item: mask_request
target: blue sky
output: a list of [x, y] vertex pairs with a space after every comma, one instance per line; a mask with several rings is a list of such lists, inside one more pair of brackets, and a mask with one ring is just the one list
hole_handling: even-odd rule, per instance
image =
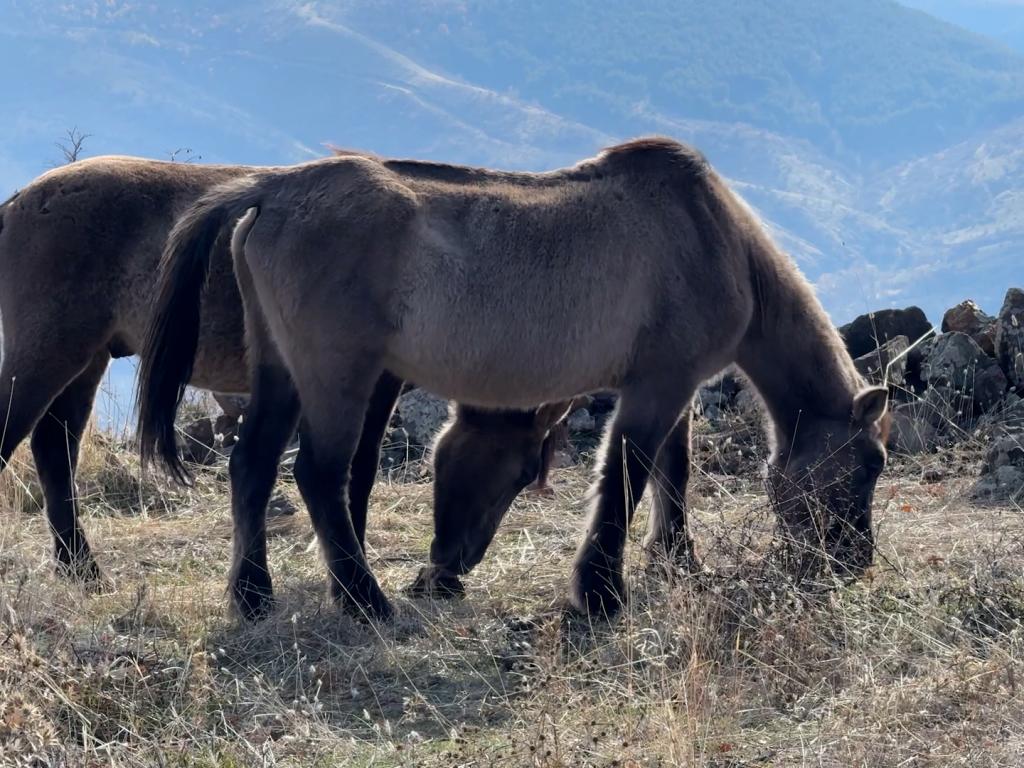
[[[202, 162], [273, 164], [296, 162], [323, 154], [327, 143], [398, 155], [525, 169], [545, 169], [569, 163], [621, 137], [551, 109], [546, 98], [522, 99], [514, 88], [492, 91], [470, 72], [447, 73], [363, 33], [346, 21], [349, 8], [369, 4], [352, 0], [159, 3], [127, 0], [10, 0], [0, 7], [0, 65], [5, 73], [0, 151], [0, 196], [4, 197], [61, 160], [56, 143], [71, 126], [86, 132], [85, 155], [128, 154], [159, 158], [198, 158]], [[894, 269], [856, 259], [814, 277], [836, 319], [892, 302], [928, 299], [914, 294], [915, 284], [927, 277], [927, 264]], [[1024, 0], [907, 0], [908, 4], [1024, 51]], [[715, 137], [721, 127], [688, 120], [686, 115], [645, 114], [640, 110], [634, 123], [645, 131]], [[814, 248], [804, 248], [795, 233], [779, 227], [779, 235], [805, 268], [814, 269]], [[130, 374], [123, 363], [114, 368], [112, 384], [122, 416]], [[832, 298], [852, 289], [858, 292], [856, 303], [840, 306]], [[422, 0], [433, 5], [458, 7], [463, 0]]]

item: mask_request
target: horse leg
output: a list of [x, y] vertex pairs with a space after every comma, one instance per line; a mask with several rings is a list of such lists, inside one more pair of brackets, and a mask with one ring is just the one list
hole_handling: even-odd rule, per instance
[[573, 569], [570, 599], [574, 608], [585, 614], [603, 613], [609, 617], [617, 613], [624, 597], [623, 554], [628, 528], [660, 447], [673, 427], [690, 393], [682, 401], [675, 396], [659, 398], [648, 393], [625, 390], [621, 394], [613, 422], [605, 437], [604, 455], [595, 485], [596, 497], [587, 535], [578, 550]]
[[364, 547], [369, 498], [378, 471], [380, 448], [396, 402], [403, 386], [402, 381], [385, 371], [378, 380], [368, 405], [357, 449], [352, 460], [349, 502], [353, 527], [361, 547]]
[[350, 607], [368, 616], [383, 620], [390, 617], [393, 609], [371, 573], [349, 511], [349, 484], [352, 462], [360, 436], [365, 412], [371, 396], [376, 375], [361, 377], [351, 368], [342, 382], [330, 387], [317, 376], [311, 376], [298, 386], [303, 415], [300, 428], [300, 446], [294, 469], [294, 475], [317, 532], [328, 569], [330, 594], [334, 600], [348, 599]]
[[99, 580], [101, 574], [92, 554], [86, 537], [78, 522], [79, 509], [75, 485], [75, 476], [79, 455], [81, 437], [90, 416], [96, 391], [109, 363], [109, 354], [104, 350], [96, 355], [93, 360], [56, 398], [34, 428], [31, 438], [31, 447], [37, 472], [44, 495], [47, 516], [54, 540], [55, 553], [59, 573], [85, 581]]
[[262, 363], [255, 367], [250, 404], [241, 426], [239, 441], [231, 453], [229, 468], [232, 490], [232, 511], [234, 526], [234, 552], [230, 588], [234, 604], [246, 620], [256, 620], [266, 615], [272, 608], [272, 585], [267, 562], [265, 517], [266, 509], [277, 475], [280, 458], [294, 432], [299, 412], [299, 401], [287, 371], [278, 365]]
[[652, 502], [648, 532], [644, 542], [644, 548], [653, 559], [666, 558], [685, 570], [694, 571], [701, 569], [694, 552], [693, 541], [688, 532], [686, 493], [690, 473], [691, 409], [687, 406], [662, 445], [657, 455]]

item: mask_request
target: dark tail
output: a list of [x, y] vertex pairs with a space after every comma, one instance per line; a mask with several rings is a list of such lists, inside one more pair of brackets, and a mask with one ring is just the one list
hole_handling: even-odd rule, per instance
[[255, 178], [249, 177], [222, 185], [201, 198], [176, 223], [170, 234], [163, 254], [157, 288], [157, 298], [142, 351], [137, 386], [138, 420], [138, 438], [143, 465], [158, 457], [175, 479], [187, 485], [192, 480], [178, 453], [175, 425], [175, 418], [191, 376], [199, 338], [201, 297], [207, 278], [212, 249], [225, 227], [233, 223], [248, 209], [259, 205], [260, 189]]

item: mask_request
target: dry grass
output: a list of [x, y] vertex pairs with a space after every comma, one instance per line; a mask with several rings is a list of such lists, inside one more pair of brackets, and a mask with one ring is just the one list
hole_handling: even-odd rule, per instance
[[[669, 582], [630, 545], [631, 597], [627, 613], [611, 626], [566, 618], [559, 603], [584, 515], [585, 469], [556, 472], [556, 498], [517, 501], [484, 564], [467, 579], [467, 599], [450, 603], [403, 599], [399, 593], [425, 558], [431, 531], [429, 485], [382, 482], [375, 494], [369, 536], [374, 569], [402, 609], [392, 626], [359, 624], [324, 601], [323, 573], [305, 514], [273, 520], [270, 550], [281, 610], [258, 627], [241, 626], [227, 613], [224, 589], [231, 539], [225, 472], [205, 469], [191, 492], [140, 479], [136, 459], [112, 443], [94, 437], [82, 466], [84, 521], [112, 587], [92, 596], [55, 578], [32, 470], [22, 459], [4, 475], [0, 532], [0, 765], [137, 766], [615, 765], [1019, 766], [1024, 743], [1024, 515], [1016, 507], [971, 507], [966, 492], [976, 470], [974, 453], [941, 454], [930, 465], [898, 463], [885, 474], [876, 505], [881, 563], [861, 582], [798, 595], [764, 563], [771, 527], [758, 481], [699, 473], [694, 483], [694, 533], [712, 575]], [[284, 492], [298, 504], [295, 488], [286, 482]]]

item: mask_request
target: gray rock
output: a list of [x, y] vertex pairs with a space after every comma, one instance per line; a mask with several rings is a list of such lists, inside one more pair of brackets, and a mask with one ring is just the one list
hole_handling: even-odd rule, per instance
[[1015, 387], [1019, 393], [1024, 393], [1024, 290], [1012, 287], [1007, 293], [998, 317], [995, 338], [996, 357], [1011, 386]]
[[447, 401], [421, 389], [413, 389], [399, 397], [397, 409], [403, 427], [411, 444], [424, 447], [431, 445], [436, 434], [449, 418], [449, 406]]
[[930, 420], [922, 416], [922, 407], [916, 403], [899, 405], [891, 411], [892, 419], [889, 437], [888, 447], [891, 451], [907, 455], [919, 454], [931, 451], [936, 446], [936, 431]]
[[566, 420], [571, 433], [578, 433], [593, 432], [597, 426], [595, 418], [589, 411], [583, 408], [580, 408], [570, 413]]
[[697, 400], [702, 411], [710, 407], [714, 407], [720, 409], [727, 406], [729, 402], [728, 396], [723, 392], [715, 388], [703, 387], [698, 390]]
[[907, 337], [912, 343], [927, 333], [932, 328], [923, 311], [915, 305], [904, 309], [886, 309], [860, 316], [850, 323], [839, 328], [838, 331], [843, 338], [851, 357], [858, 358], [870, 353], [889, 340], [901, 335]]
[[986, 354], [995, 357], [995, 336], [997, 325], [996, 319], [986, 313], [972, 300], [967, 300], [951, 308], [944, 314], [941, 329], [943, 333], [956, 332], [965, 333], [975, 340]]
[[418, 449], [411, 445], [409, 435], [403, 427], [395, 427], [388, 431], [381, 447], [380, 460], [380, 467], [384, 470], [390, 470], [405, 464], [416, 454], [420, 454], [422, 449]]
[[[985, 354], [976, 341], [965, 333], [953, 332], [941, 336], [934, 341], [922, 366], [921, 375], [930, 388], [928, 395], [933, 393], [960, 415], [959, 421], [980, 414], [1001, 400], [1006, 389], [1006, 378], [996, 362]], [[934, 395], [930, 400], [935, 401]]]
[[745, 415], [756, 415], [760, 410], [760, 401], [753, 389], [748, 387], [738, 392], [735, 397], [733, 403], [736, 410]]
[[904, 383], [907, 364], [906, 352], [910, 342], [906, 336], [899, 335], [892, 338], [876, 350], [854, 360], [855, 367], [868, 382], [881, 385], [888, 371], [887, 385], [891, 387], [902, 387]]
[[981, 472], [981, 478], [973, 490], [976, 496], [994, 499], [1016, 499], [1024, 495], [1024, 431], [1008, 431], [993, 439], [986, 453]]
[[201, 417], [182, 427], [182, 435], [179, 439], [183, 458], [186, 462], [204, 465], [214, 463], [218, 454], [216, 436], [213, 420], [208, 417]]

